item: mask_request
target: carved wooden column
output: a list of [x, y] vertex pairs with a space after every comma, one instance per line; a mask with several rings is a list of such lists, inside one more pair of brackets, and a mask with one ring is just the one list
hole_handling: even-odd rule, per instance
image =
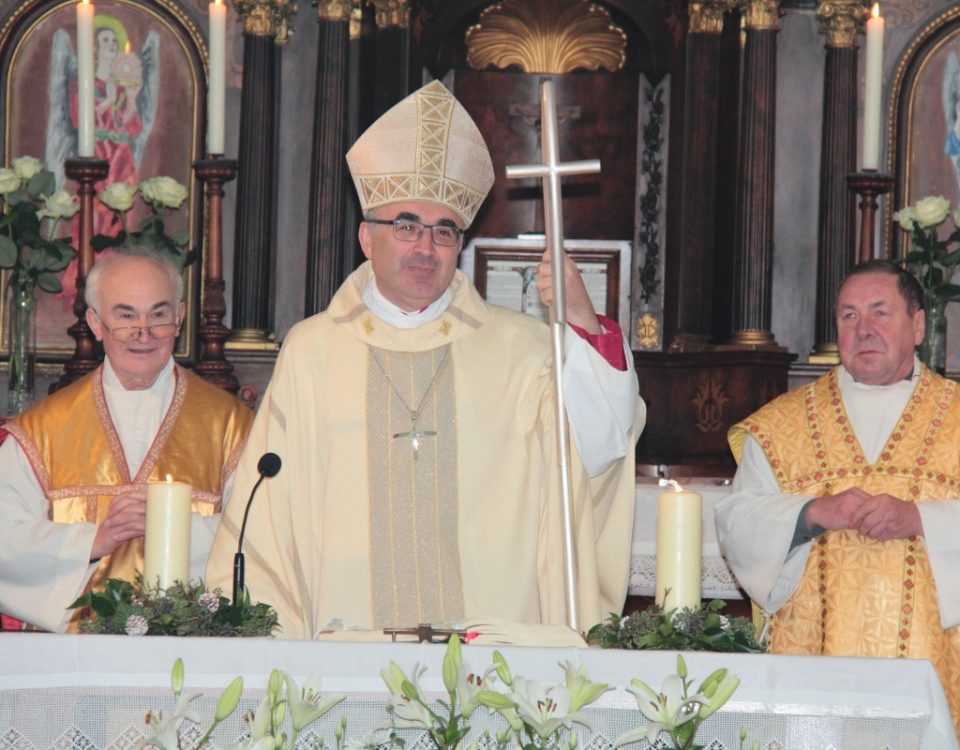
[[726, 0], [706, 0], [692, 3], [689, 9], [689, 26], [686, 44], [684, 123], [680, 234], [680, 257], [675, 272], [677, 280], [677, 332], [669, 347], [672, 352], [705, 350], [709, 345], [713, 305], [713, 275], [715, 220], [717, 123], [719, 91], [720, 47], [724, 13], [728, 7]]
[[815, 347], [809, 358], [810, 363], [833, 365], [839, 363], [834, 320], [834, 302], [843, 276], [856, 263], [855, 232], [855, 195], [848, 190], [847, 179], [856, 167], [856, 125], [858, 36], [868, 9], [858, 0], [819, 0], [816, 11], [826, 42], [821, 149]]
[[77, 319], [67, 331], [75, 341], [75, 350], [73, 356], [65, 365], [63, 375], [48, 389], [51, 393], [68, 385], [96, 368], [100, 364], [95, 352], [96, 340], [86, 321], [87, 306], [84, 297], [87, 276], [94, 263], [92, 246], [93, 226], [93, 203], [96, 193], [95, 184], [107, 177], [109, 165], [106, 160], [94, 158], [76, 158], [65, 161], [65, 175], [76, 182], [80, 208], [80, 231], [77, 261], [76, 295], [73, 306], [73, 312]]
[[377, 35], [376, 40], [376, 85], [374, 97], [374, 118], [378, 117], [410, 93], [409, 69], [410, 51], [410, 9], [408, 0], [373, 0], [376, 10]]
[[733, 336], [728, 345], [735, 348], [780, 349], [770, 329], [773, 249], [776, 67], [776, 42], [779, 9], [777, 0], [746, 0], [743, 9], [746, 29], [743, 62], [741, 125], [737, 182], [737, 211], [735, 219]]
[[279, 99], [278, 72], [279, 44], [286, 42], [287, 30], [286, 19], [297, 9], [293, 0], [234, 0], [235, 8], [243, 24], [244, 43], [240, 133], [238, 152], [240, 169], [237, 192], [232, 318], [232, 333], [226, 347], [233, 349], [268, 349], [277, 347], [272, 337], [271, 292], [273, 287], [275, 247], [276, 114]]
[[324, 310], [350, 267], [344, 254], [349, 250], [352, 257], [352, 243], [345, 242], [345, 208], [348, 186], [344, 155], [347, 149], [348, 111], [348, 65], [352, 4], [350, 0], [321, 0], [318, 4], [318, 20], [320, 36], [317, 51], [316, 84], [310, 186], [310, 207], [307, 246], [305, 309], [307, 315]]

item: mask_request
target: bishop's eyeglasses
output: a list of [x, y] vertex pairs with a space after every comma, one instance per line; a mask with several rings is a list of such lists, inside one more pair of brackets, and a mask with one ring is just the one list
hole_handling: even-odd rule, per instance
[[166, 339], [175, 336], [180, 325], [180, 321], [164, 322], [141, 326], [120, 326], [112, 328], [106, 325], [96, 310], [91, 308], [103, 327], [111, 336], [115, 340], [121, 343], [127, 343], [141, 338], [141, 333], [145, 331], [150, 339]]
[[436, 245], [449, 247], [457, 245], [465, 232], [454, 225], [445, 223], [427, 224], [417, 220], [406, 218], [401, 216], [392, 220], [376, 219], [364, 219], [368, 223], [392, 226], [393, 236], [400, 241], [409, 242], [414, 242], [420, 239], [426, 229], [430, 229], [433, 241]]

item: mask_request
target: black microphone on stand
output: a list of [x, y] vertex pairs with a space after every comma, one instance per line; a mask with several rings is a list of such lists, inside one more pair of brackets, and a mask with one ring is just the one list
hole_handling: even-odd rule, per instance
[[280, 471], [282, 461], [276, 453], [268, 452], [261, 456], [257, 465], [259, 477], [252, 490], [246, 506], [238, 542], [238, 548], [234, 558], [233, 581], [233, 604], [237, 605], [244, 586], [244, 556], [242, 552], [242, 547], [246, 524], [253, 499], [258, 488], [264, 479], [273, 477]]

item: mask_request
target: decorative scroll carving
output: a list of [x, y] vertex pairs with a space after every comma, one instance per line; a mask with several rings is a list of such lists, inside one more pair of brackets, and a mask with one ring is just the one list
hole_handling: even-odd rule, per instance
[[723, 27], [723, 14], [736, 6], [735, 0], [704, 0], [691, 3], [689, 9], [689, 34], [721, 34]]
[[701, 432], [716, 432], [722, 430], [726, 431], [727, 423], [724, 412], [724, 407], [731, 400], [722, 384], [716, 383], [711, 372], [706, 383], [700, 383], [695, 397], [691, 400], [697, 411], [696, 427]]
[[234, 0], [234, 7], [242, 22], [244, 33], [253, 36], [275, 36], [277, 44], [284, 44], [292, 30], [287, 21], [297, 10], [296, 0]]
[[746, 29], [759, 30], [778, 30], [780, 9], [778, 0], [744, 0], [742, 7]]
[[376, 12], [375, 18], [377, 27], [382, 29], [389, 28], [408, 28], [410, 24], [410, 10], [408, 0], [373, 0]]
[[603, 8], [586, 0], [541, 0], [535, 3], [524, 0], [504, 0], [487, 8], [481, 15], [479, 22], [468, 30], [465, 37], [468, 64], [474, 69], [481, 70], [491, 65], [502, 69], [516, 64], [526, 73], [564, 74], [577, 69], [618, 71], [625, 65], [627, 37], [624, 31], [612, 23], [609, 13]]
[[856, 47], [858, 35], [862, 32], [864, 23], [869, 13], [867, 5], [861, 0], [820, 0], [817, 4], [816, 15], [820, 23], [821, 30], [825, 35], [827, 47], [843, 48]]

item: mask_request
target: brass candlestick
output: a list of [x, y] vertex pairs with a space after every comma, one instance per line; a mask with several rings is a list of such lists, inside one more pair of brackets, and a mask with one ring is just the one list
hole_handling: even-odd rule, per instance
[[202, 378], [236, 395], [239, 390], [239, 382], [233, 373], [233, 367], [224, 355], [224, 343], [231, 333], [223, 324], [226, 308], [224, 295], [225, 283], [222, 276], [222, 201], [224, 194], [223, 185], [236, 177], [238, 169], [237, 161], [224, 159], [216, 154], [206, 159], [195, 162], [193, 166], [198, 177], [204, 182], [206, 190], [207, 236], [205, 275], [203, 286], [202, 321], [199, 331], [201, 344], [200, 357], [194, 369]]

